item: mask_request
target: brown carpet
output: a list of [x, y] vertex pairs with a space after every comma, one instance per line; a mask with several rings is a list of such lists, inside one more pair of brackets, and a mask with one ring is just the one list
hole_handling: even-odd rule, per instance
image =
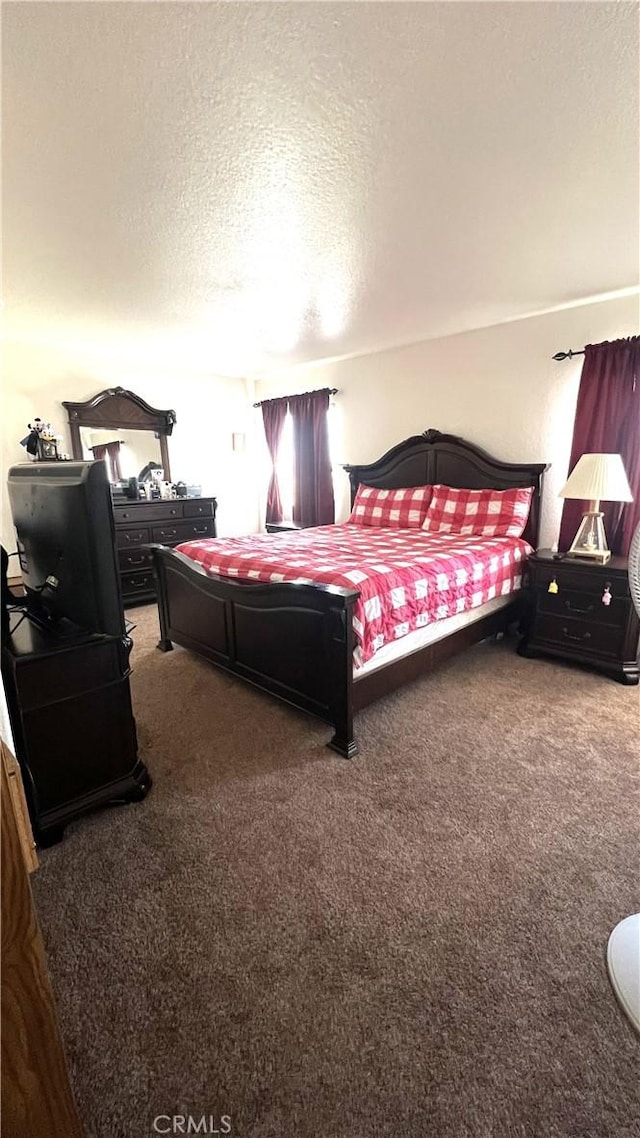
[[638, 1134], [640, 1043], [616, 1004], [605, 969], [605, 942], [616, 921], [638, 908], [638, 691], [561, 663], [519, 659], [511, 643], [480, 645], [411, 687], [371, 707], [357, 718], [361, 755], [351, 764], [324, 748], [330, 730], [226, 677], [186, 652], [157, 653], [155, 609], [136, 610], [133, 689], [141, 746], [156, 783], [144, 804], [110, 809], [70, 826], [63, 844], [44, 853], [34, 883], [77, 1098], [89, 1135], [104, 1138], [152, 1136], [155, 1115], [229, 1115], [238, 1138], [534, 1138], [621, 1138]]

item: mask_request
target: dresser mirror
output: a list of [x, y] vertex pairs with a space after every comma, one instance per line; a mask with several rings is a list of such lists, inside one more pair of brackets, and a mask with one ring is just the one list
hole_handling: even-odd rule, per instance
[[153, 408], [133, 392], [119, 387], [102, 391], [86, 402], [63, 402], [68, 415], [73, 458], [78, 459], [105, 459], [110, 480], [115, 483], [130, 479], [146, 480], [153, 468], [162, 468], [164, 480], [171, 481], [168, 440], [176, 420], [175, 411]]
[[159, 440], [153, 432], [140, 430], [84, 427], [80, 427], [80, 434], [83, 459], [105, 459], [108, 476], [112, 483], [133, 478], [143, 481], [147, 479], [150, 469], [155, 468], [163, 469], [162, 457]]

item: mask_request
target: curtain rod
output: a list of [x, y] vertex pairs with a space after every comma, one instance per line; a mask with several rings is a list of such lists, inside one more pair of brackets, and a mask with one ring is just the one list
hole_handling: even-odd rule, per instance
[[[316, 391], [328, 390], [330, 395], [334, 395], [338, 393], [338, 389], [334, 388], [327, 389], [315, 389], [315, 391], [311, 391], [302, 393], [297, 393], [295, 394], [311, 395], [316, 393]], [[253, 404], [253, 408], [258, 408], [262, 406], [263, 403], [269, 403], [267, 402], [277, 401], [274, 399], [272, 400], [264, 400]], [[286, 399], [290, 398], [290, 396], [279, 397], [279, 398]]]
[[552, 358], [557, 361], [561, 361], [585, 354], [585, 349], [579, 350], [574, 350], [570, 349], [566, 352], [560, 351], [555, 354]]

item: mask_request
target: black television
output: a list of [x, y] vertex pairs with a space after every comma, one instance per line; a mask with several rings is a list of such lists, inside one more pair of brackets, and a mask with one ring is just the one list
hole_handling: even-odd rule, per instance
[[26, 598], [27, 613], [37, 622], [46, 624], [53, 631], [66, 620], [88, 632], [120, 637], [126, 633], [119, 577], [110, 486], [104, 461], [70, 461], [23, 464], [12, 467], [9, 472], [8, 489]]

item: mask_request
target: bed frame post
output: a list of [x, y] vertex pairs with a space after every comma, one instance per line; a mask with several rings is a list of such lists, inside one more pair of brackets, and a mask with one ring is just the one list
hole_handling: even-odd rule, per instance
[[[173, 644], [167, 635], [169, 626], [167, 608], [167, 596], [164, 572], [164, 565], [160, 557], [153, 556], [153, 568], [156, 585], [157, 598], [160, 629], [160, 638], [157, 644], [157, 648], [165, 653], [173, 650]], [[160, 548], [156, 546], [154, 548]]]
[[359, 752], [353, 731], [353, 653], [355, 637], [353, 631], [353, 611], [357, 598], [357, 594], [352, 598], [346, 598], [340, 607], [332, 607], [328, 614], [328, 653], [330, 672], [333, 682], [332, 703], [334, 734], [331, 740], [327, 745], [345, 758], [351, 759]]

